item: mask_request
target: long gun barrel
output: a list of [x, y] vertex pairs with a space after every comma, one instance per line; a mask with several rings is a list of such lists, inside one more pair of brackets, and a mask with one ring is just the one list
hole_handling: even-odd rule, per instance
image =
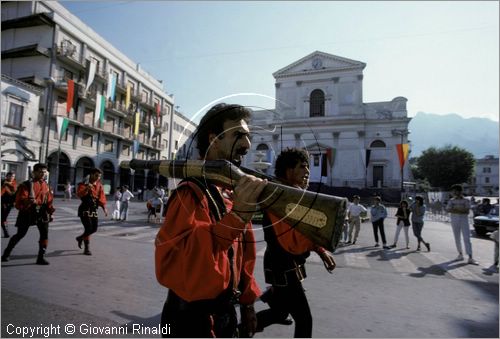
[[198, 177], [226, 188], [233, 189], [240, 178], [248, 174], [267, 179], [268, 183], [259, 197], [259, 205], [262, 210], [266, 210], [283, 220], [303, 234], [316, 244], [322, 246], [330, 251], [334, 251], [340, 238], [344, 222], [346, 211], [347, 199], [300, 189], [280, 184], [274, 178], [253, 170], [242, 167], [238, 168], [227, 160], [204, 161], [200, 160], [135, 160], [123, 161], [120, 166], [125, 169], [129, 168], [134, 170], [149, 169], [169, 178], [183, 179], [189, 177]]

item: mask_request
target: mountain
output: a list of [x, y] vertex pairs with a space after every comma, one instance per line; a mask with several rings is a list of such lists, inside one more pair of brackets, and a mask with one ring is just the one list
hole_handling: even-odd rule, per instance
[[429, 113], [419, 112], [412, 119], [409, 124], [410, 133], [409, 138], [411, 145], [411, 157], [418, 157], [425, 150], [432, 146], [440, 148], [448, 144], [466, 149], [473, 154], [476, 159], [489, 155], [499, 156], [499, 123], [490, 119], [482, 118], [464, 118], [456, 114], [440, 115]]

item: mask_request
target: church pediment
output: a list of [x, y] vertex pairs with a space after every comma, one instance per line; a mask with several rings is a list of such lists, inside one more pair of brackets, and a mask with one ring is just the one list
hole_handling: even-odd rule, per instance
[[272, 74], [275, 78], [324, 72], [328, 72], [352, 70], [363, 70], [366, 65], [365, 63], [358, 61], [337, 56], [319, 51], [316, 51], [289, 65]]

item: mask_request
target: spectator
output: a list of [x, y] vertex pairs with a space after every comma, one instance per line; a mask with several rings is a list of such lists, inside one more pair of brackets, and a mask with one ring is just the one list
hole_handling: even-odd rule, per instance
[[372, 222], [375, 241], [375, 247], [379, 247], [379, 243], [378, 232], [380, 232], [381, 238], [383, 245], [383, 249], [389, 249], [386, 243], [385, 231], [384, 230], [384, 221], [387, 216], [387, 211], [384, 205], [381, 204], [381, 199], [379, 196], [375, 196], [373, 200], [374, 204], [371, 208], [370, 213], [371, 211], [371, 220]]
[[128, 205], [131, 198], [134, 198], [134, 196], [129, 190], [127, 185], [123, 185], [121, 189], [120, 208], [120, 218], [123, 222], [127, 220], [128, 212]]

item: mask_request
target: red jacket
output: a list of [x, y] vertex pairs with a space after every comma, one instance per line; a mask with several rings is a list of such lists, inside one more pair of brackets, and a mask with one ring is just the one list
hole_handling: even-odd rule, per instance
[[[189, 302], [204, 299], [214, 299], [228, 287], [230, 276], [230, 266], [228, 256], [228, 250], [232, 243], [234, 250], [236, 286], [240, 287], [241, 294], [240, 299], [241, 304], [252, 304], [261, 293], [253, 275], [256, 258], [256, 251], [254, 234], [250, 223], [245, 225], [239, 218], [231, 213], [227, 213], [218, 223], [211, 217], [207, 197], [196, 184], [189, 182], [183, 182], [170, 199], [165, 220], [156, 238], [155, 260], [156, 276], [159, 283], [172, 290], [183, 299]], [[232, 209], [232, 201], [224, 197], [224, 202], [228, 211]]]
[[79, 198], [81, 198], [89, 194], [91, 194], [94, 199], [97, 199], [97, 204], [102, 207], [106, 207], [105, 206], [107, 202], [103, 187], [100, 181], [101, 180], [97, 180], [93, 185], [88, 185], [84, 183], [79, 183], [77, 189], [76, 193]]
[[4, 194], [11, 195], [15, 194], [16, 192], [17, 186], [16, 179], [12, 179], [11, 181], [4, 180], [1, 187], [1, 196], [4, 196]]
[[315, 245], [312, 241], [307, 238], [301, 233], [294, 228], [293, 228], [283, 221], [273, 215], [268, 213], [269, 218], [272, 223], [275, 233], [279, 243], [283, 249], [292, 254], [297, 255], [303, 254], [308, 251], [317, 250], [319, 247]]
[[[41, 205], [44, 203], [46, 203], [48, 207], [48, 213], [52, 215], [55, 210], [53, 206], [53, 196], [51, 191], [45, 180], [41, 179], [42, 180], [34, 181], [32, 182], [33, 196], [35, 200], [34, 203], [37, 205]], [[30, 198], [30, 191], [28, 185], [22, 183], [17, 190], [15, 202], [15, 206], [18, 210], [22, 211], [26, 210], [31, 207], [33, 203]]]

